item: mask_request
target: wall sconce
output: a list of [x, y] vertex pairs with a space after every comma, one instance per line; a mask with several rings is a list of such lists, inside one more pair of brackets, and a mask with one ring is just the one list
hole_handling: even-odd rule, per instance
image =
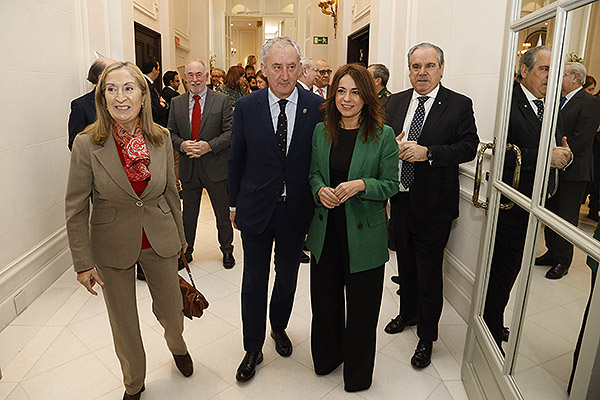
[[338, 37], [337, 36], [337, 20], [338, 0], [328, 0], [324, 1], [319, 1], [318, 5], [320, 8], [322, 13], [326, 15], [330, 15], [333, 19], [334, 23], [334, 38]]

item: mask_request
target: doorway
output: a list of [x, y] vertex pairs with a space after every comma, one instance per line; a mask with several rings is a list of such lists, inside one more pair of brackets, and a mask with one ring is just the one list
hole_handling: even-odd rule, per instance
[[[154, 58], [159, 61], [162, 71], [163, 63], [161, 57], [161, 34], [147, 27], [136, 22], [134, 22], [135, 48], [135, 64], [141, 69], [143, 63]], [[162, 72], [161, 73], [154, 83], [156, 89], [160, 94], [162, 87]]]
[[347, 63], [358, 63], [362, 64], [367, 68], [369, 61], [368, 62], [369, 46], [369, 31], [370, 27], [368, 25], [363, 28], [348, 37], [348, 42]]

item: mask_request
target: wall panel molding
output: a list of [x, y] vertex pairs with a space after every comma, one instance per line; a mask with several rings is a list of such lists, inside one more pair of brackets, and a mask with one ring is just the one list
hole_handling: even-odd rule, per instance
[[159, 0], [146, 1], [140, 0], [134, 0], [133, 3], [134, 10], [136, 10], [149, 17], [157, 21], [158, 21], [159, 17]]
[[[42, 293], [63, 273], [72, 265], [65, 225], [63, 227], [51, 235], [21, 257], [5, 267], [0, 272], [0, 331], [5, 327]], [[14, 301], [17, 296], [19, 301]]]

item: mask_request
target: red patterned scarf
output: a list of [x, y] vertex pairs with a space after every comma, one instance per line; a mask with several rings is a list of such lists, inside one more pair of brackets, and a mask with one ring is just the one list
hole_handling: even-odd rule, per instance
[[113, 123], [113, 137], [119, 146], [125, 161], [124, 169], [126, 173], [128, 180], [134, 182], [140, 182], [149, 179], [151, 175], [147, 167], [151, 162], [144, 137], [138, 121], [138, 122], [132, 134], [129, 133], [116, 122]]

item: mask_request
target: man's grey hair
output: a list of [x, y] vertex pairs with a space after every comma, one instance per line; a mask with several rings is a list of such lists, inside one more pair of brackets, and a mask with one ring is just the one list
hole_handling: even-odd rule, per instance
[[211, 72], [212, 75], [212, 72], [216, 71], [220, 71], [223, 76], [227, 73], [222, 69], [218, 67], [215, 67]]
[[528, 71], [532, 71], [535, 66], [537, 62], [537, 56], [540, 51], [546, 51], [551, 52], [552, 50], [550, 46], [537, 46], [524, 53], [521, 57], [519, 61], [519, 65], [517, 73], [517, 81], [522, 81], [523, 77], [521, 73], [521, 69], [522, 65], [526, 66]]
[[87, 79], [89, 82], [95, 85], [99, 82], [99, 77], [103, 72], [107, 66], [111, 64], [106, 58], [100, 58], [93, 61], [89, 69]]
[[306, 57], [304, 58], [302, 58], [300, 62], [301, 62], [303, 68], [315, 68], [315, 60], [311, 59], [313, 58]]
[[302, 53], [300, 48], [298, 44], [291, 38], [286, 36], [287, 37], [278, 37], [267, 40], [263, 46], [261, 52], [262, 59], [264, 64], [267, 65], [267, 59], [271, 49], [274, 46], [284, 47], [288, 45], [292, 46], [296, 51], [298, 55], [298, 60], [302, 59]]
[[578, 62], [567, 62], [566, 64], [565, 62], [565, 67], [569, 65], [571, 69], [570, 73], [578, 73], [579, 76], [577, 81], [579, 84], [584, 85], [586, 81], [586, 69], [584, 65]]
[[205, 63], [201, 60], [197, 59], [193, 59], [187, 62], [185, 66], [185, 73], [187, 76], [188, 68], [188, 67], [191, 63], [196, 62], [201, 64], [205, 71], [205, 72], [207, 71], [206, 68]]
[[412, 62], [412, 56], [415, 51], [419, 49], [425, 49], [432, 48], [436, 50], [438, 57], [438, 66], [441, 68], [444, 64], [444, 55], [443, 50], [439, 47], [431, 43], [426, 42], [422, 42], [422, 43], [416, 45], [412, 47], [409, 51], [407, 55], [409, 68]]
[[372, 74], [374, 79], [379, 78], [381, 79], [381, 86], [386, 87], [389, 79], [390, 73], [388, 68], [383, 64], [372, 64], [368, 66], [368, 68], [372, 68]]

